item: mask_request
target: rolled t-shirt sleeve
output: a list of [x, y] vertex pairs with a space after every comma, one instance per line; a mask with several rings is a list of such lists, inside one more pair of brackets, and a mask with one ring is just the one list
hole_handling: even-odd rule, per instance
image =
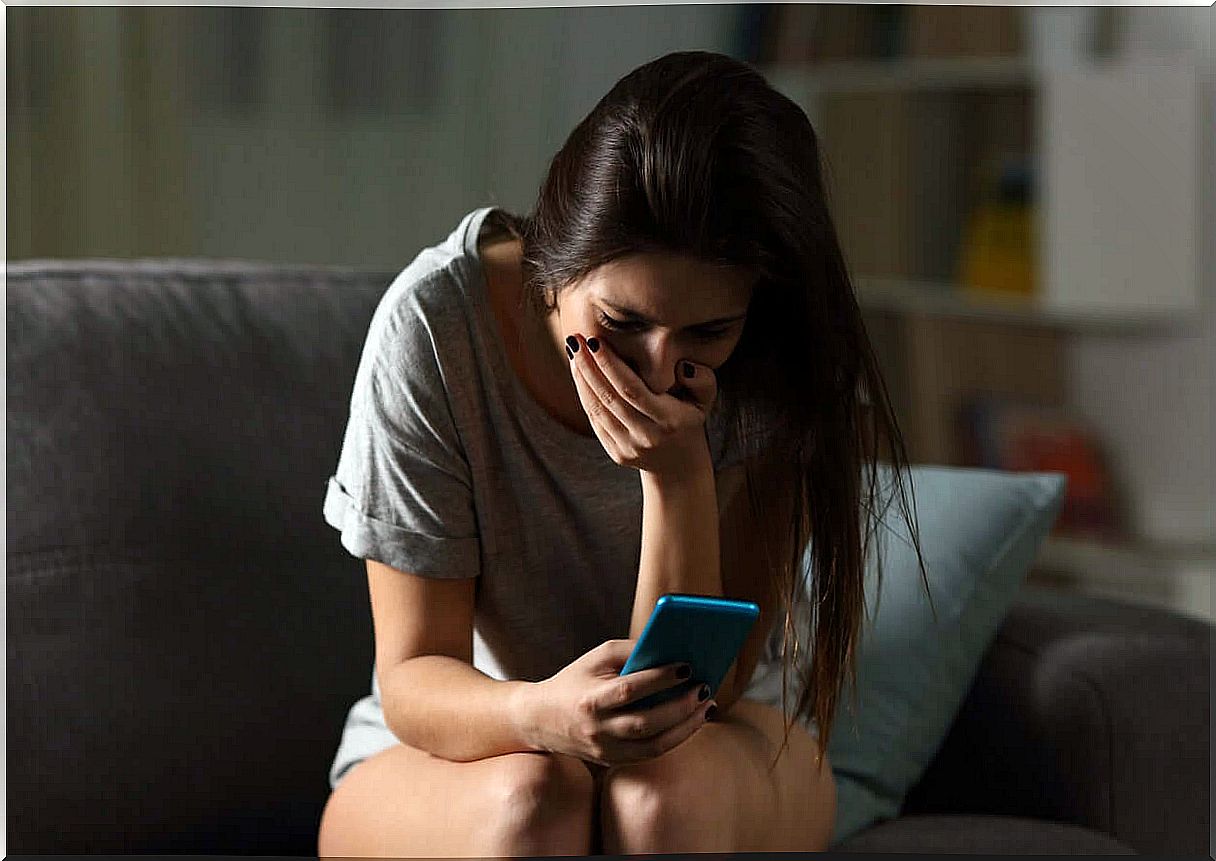
[[480, 552], [470, 467], [459, 437], [445, 383], [445, 368], [435, 350], [442, 341], [435, 322], [409, 294], [381, 303], [372, 321], [355, 378], [348, 422], [335, 474], [328, 479], [323, 508], [325, 520], [341, 532], [341, 544], [356, 557], [376, 560], [396, 569], [428, 577], [451, 578], [473, 577], [480, 573]]

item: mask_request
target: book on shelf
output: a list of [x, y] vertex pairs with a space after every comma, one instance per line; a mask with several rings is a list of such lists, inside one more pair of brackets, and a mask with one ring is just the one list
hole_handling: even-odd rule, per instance
[[905, 10], [904, 46], [909, 57], [964, 57], [1015, 56], [1023, 52], [1023, 10], [1015, 6], [910, 5]]
[[978, 295], [995, 294], [1031, 297], [1038, 293], [1036, 251], [1033, 161], [1030, 157], [1006, 158], [1000, 168], [998, 176], [979, 204], [969, 213], [965, 221], [959, 248], [956, 279], [966, 292]]
[[1091, 424], [1065, 408], [1010, 397], [980, 393], [965, 399], [957, 416], [960, 449], [965, 465], [1016, 472], [1060, 472], [1066, 474], [1068, 482], [1060, 513], [1052, 534], [1065, 537], [1120, 542], [1127, 539], [1126, 522], [1110, 465], [1099, 435]]
[[781, 64], [812, 64], [837, 61], [884, 60], [907, 58], [943, 58], [1012, 57], [1024, 52], [1024, 10], [1017, 7], [989, 6], [931, 6], [902, 4], [838, 3], [787, 3], [770, 5], [771, 13], [764, 16], [761, 59]]
[[895, 92], [868, 92], [822, 98], [817, 108], [817, 130], [820, 134], [824, 171], [832, 212], [849, 269], [861, 278], [951, 281], [956, 264], [966, 193], [963, 174], [956, 166], [965, 156], [958, 120], [962, 107], [951, 100], [934, 95], [911, 100]]
[[877, 55], [880, 32], [877, 25], [876, 7], [865, 4], [841, 4], [786, 3], [778, 5], [774, 13], [767, 19], [768, 29], [764, 39], [766, 60], [780, 64], [811, 64], [823, 62], [869, 58]]

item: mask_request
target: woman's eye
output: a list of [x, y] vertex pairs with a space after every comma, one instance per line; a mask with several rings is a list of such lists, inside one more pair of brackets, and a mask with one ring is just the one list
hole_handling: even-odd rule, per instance
[[598, 313], [599, 322], [607, 328], [620, 331], [631, 331], [639, 324], [632, 324], [625, 321], [620, 321], [610, 317], [602, 313]]
[[[642, 324], [618, 320], [610, 317], [600, 312], [598, 315], [599, 321], [602, 325], [611, 330], [631, 332], [643, 328]], [[724, 336], [728, 333], [729, 329], [720, 329], [718, 330], [702, 330], [695, 333], [696, 337], [703, 340], [714, 340]]]

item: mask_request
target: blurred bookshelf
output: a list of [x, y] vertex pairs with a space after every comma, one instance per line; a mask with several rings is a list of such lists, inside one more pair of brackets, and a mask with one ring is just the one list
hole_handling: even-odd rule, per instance
[[[1156, 541], [1136, 534], [1134, 505], [1102, 458], [1102, 440], [1086, 428], [1071, 404], [1071, 347], [1080, 337], [1142, 338], [1192, 326], [1202, 302], [1199, 270], [1202, 115], [1197, 58], [1183, 53], [1121, 55], [1116, 45], [1122, 11], [1115, 8], [947, 7], [850, 4], [772, 4], [762, 16], [754, 62], [772, 84], [805, 111], [815, 128], [833, 215], [866, 324], [913, 462], [1015, 469], [1064, 469], [1071, 483], [1065, 510], [1032, 569], [1027, 585], [1110, 596], [1211, 617], [1211, 587], [1216, 571], [1214, 543]], [[1057, 434], [1058, 450], [1045, 443], [1042, 465], [978, 456], [959, 429], [977, 398], [995, 402], [992, 433], [1009, 437]]]
[[1046, 539], [1026, 581], [1028, 587], [1098, 595], [1135, 603], [1163, 607], [1216, 624], [1216, 609], [1213, 605], [1213, 581], [1216, 570], [1216, 542], [1167, 542], [1142, 539], [1115, 543], [1065, 535], [1052, 535]]
[[[776, 88], [805, 110], [815, 128], [840, 239], [863, 300], [960, 315], [1117, 333], [1182, 324], [1201, 306], [1199, 270], [1202, 107], [1198, 58], [1186, 53], [1120, 56], [1111, 47], [1119, 9], [1085, 8], [867, 6], [863, 4], [775, 4], [767, 14], [756, 65]], [[1046, 28], [1087, 27], [1070, 57], [1042, 45]]]
[[807, 98], [868, 92], [914, 92], [1012, 88], [1033, 86], [1036, 79], [1036, 66], [1022, 57], [948, 57], [944, 58], [909, 58], [886, 60], [837, 60], [811, 65], [787, 61], [768, 65], [764, 73], [773, 86], [793, 97]]
[[983, 321], [1016, 325], [1042, 325], [1065, 331], [1131, 334], [1185, 326], [1192, 317], [1189, 311], [1146, 307], [1116, 312], [1094, 313], [1083, 310], [1044, 306], [1031, 297], [993, 293], [985, 295], [967, 292], [955, 283], [899, 279], [860, 278], [854, 285], [860, 307], [880, 311], [937, 316], [962, 320]]
[[[1130, 320], [1122, 330], [1107, 318], [1094, 322], [1083, 316], [1029, 313], [997, 302], [959, 297], [940, 285], [899, 283], [894, 286], [860, 280], [857, 289], [859, 302], [912, 462], [1013, 470], [1030, 469], [1066, 472], [1070, 480], [1065, 506], [1109, 508], [1090, 517], [1095, 523], [1088, 534], [1084, 516], [1079, 517], [1081, 530], [1068, 522], [1066, 507], [1028, 576], [1027, 586], [1110, 597], [1130, 603], [1165, 607], [1216, 623], [1211, 593], [1216, 574], [1216, 542], [1157, 539], [1136, 534], [1129, 510], [1135, 506], [1122, 486], [1118, 469], [1105, 460], [1101, 437], [1086, 427], [1070, 405], [1069, 342], [1081, 331], [1144, 332], [1147, 319]], [[1017, 405], [1055, 418], [1066, 441], [1047, 448], [1047, 459], [1039, 465], [1010, 463], [1008, 457], [984, 458], [969, 450], [960, 429], [969, 406], [984, 399]], [[1020, 429], [1016, 421], [1006, 421], [1005, 436], [1012, 437]], [[1102, 487], [1091, 488], [1096, 472]]]

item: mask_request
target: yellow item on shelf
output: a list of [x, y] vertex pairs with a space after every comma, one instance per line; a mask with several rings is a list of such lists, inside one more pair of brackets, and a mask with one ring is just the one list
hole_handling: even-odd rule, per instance
[[1032, 206], [994, 202], [981, 205], [968, 220], [961, 251], [958, 278], [964, 292], [988, 294], [995, 293], [1030, 297], [1036, 293], [1035, 250]]

